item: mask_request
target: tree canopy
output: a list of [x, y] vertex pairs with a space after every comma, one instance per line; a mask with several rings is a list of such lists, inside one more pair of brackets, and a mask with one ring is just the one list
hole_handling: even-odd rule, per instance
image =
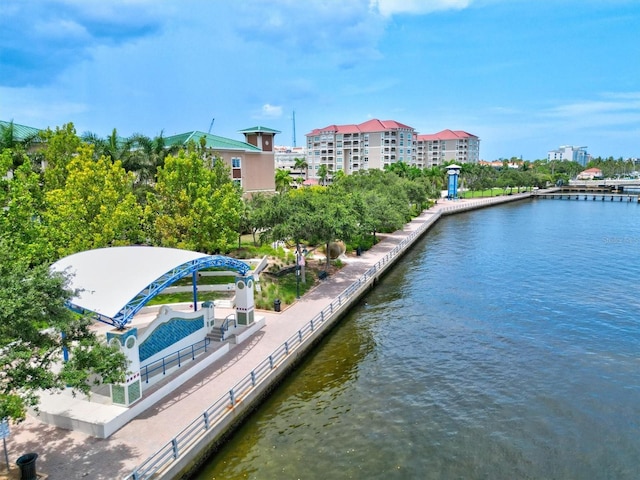
[[[28, 408], [36, 408], [38, 404], [38, 393], [43, 390], [61, 390], [68, 386], [79, 392], [88, 393], [94, 384], [123, 382], [126, 369], [126, 361], [123, 354], [98, 340], [89, 328], [90, 320], [70, 311], [64, 304], [73, 295], [67, 288], [67, 280], [62, 274], [52, 274], [46, 264], [32, 266], [17, 252], [9, 248], [4, 240], [0, 239], [0, 351], [0, 418], [7, 417], [18, 421], [24, 419]], [[61, 363], [64, 349], [69, 353], [69, 362]]]

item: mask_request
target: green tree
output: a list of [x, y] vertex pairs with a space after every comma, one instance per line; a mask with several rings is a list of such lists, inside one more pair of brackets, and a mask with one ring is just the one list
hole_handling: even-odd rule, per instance
[[298, 170], [302, 173], [303, 171], [305, 175], [305, 180], [308, 176], [308, 168], [309, 166], [307, 162], [304, 158], [295, 158], [294, 161], [294, 169]]
[[157, 245], [193, 250], [206, 253], [227, 252], [236, 242], [243, 208], [240, 189], [231, 181], [229, 169], [220, 158], [210, 159], [202, 159], [196, 150], [189, 153], [181, 150], [177, 156], [167, 156], [164, 167], [158, 169], [157, 180], [154, 192], [148, 194], [145, 209], [145, 223], [148, 237]]
[[[89, 328], [90, 320], [72, 312], [64, 304], [73, 294], [66, 289], [66, 279], [61, 275], [51, 273], [45, 264], [31, 267], [19, 253], [13, 251], [0, 238], [0, 350], [0, 368], [3, 373], [0, 377], [0, 417], [7, 417], [17, 421], [24, 419], [28, 408], [37, 408], [39, 401], [38, 392], [61, 390], [67, 386], [87, 394], [93, 385], [101, 383], [120, 383], [124, 381], [127, 365], [123, 354], [98, 340]], [[62, 364], [63, 348], [69, 352], [69, 361]]]
[[326, 165], [327, 164], [321, 164], [318, 169], [317, 174], [317, 175], [320, 180], [321, 185], [326, 185], [326, 180], [330, 173]]
[[44, 170], [44, 189], [47, 191], [63, 188], [66, 181], [67, 173], [67, 167], [72, 158], [77, 154], [78, 149], [82, 142], [76, 133], [75, 128], [71, 122], [60, 128], [56, 127], [55, 131], [48, 129], [40, 134], [42, 138], [45, 146], [42, 152], [42, 157], [46, 167]]
[[127, 245], [140, 242], [142, 238], [141, 222], [142, 218], [142, 209], [137, 203], [133, 191], [133, 174], [125, 172], [119, 161], [112, 163], [110, 159], [103, 156], [93, 161], [93, 147], [85, 144], [79, 147], [76, 155], [67, 165], [67, 178], [63, 187], [45, 193], [45, 217], [50, 242], [59, 256], [63, 256], [80, 251], [114, 245]]
[[287, 191], [291, 188], [291, 184], [293, 181], [293, 179], [288, 171], [284, 169], [280, 168], [275, 171], [275, 187], [277, 192], [282, 193]]
[[0, 124], [0, 153], [6, 150], [12, 152], [12, 167], [16, 168], [29, 158], [24, 155], [35, 142], [39, 140], [39, 133], [31, 134], [21, 138], [16, 132], [16, 128], [12, 121], [5, 125]]
[[41, 214], [44, 207], [44, 198], [40, 183], [40, 176], [31, 169], [30, 163], [25, 161], [18, 167], [11, 171], [12, 156], [9, 150], [5, 150], [0, 156], [0, 240], [5, 242], [16, 253], [29, 264], [34, 265], [52, 259], [52, 253], [49, 249], [46, 240], [46, 229], [42, 221]]
[[330, 264], [329, 249], [330, 243], [339, 240], [348, 241], [357, 233], [357, 214], [355, 210], [355, 203], [350, 195], [337, 195], [338, 190], [330, 189], [316, 188], [301, 190], [308, 191], [310, 207], [308, 212], [300, 212], [306, 216], [309, 227], [306, 231], [306, 236], [314, 243], [324, 243], [327, 254], [326, 263], [327, 269]]

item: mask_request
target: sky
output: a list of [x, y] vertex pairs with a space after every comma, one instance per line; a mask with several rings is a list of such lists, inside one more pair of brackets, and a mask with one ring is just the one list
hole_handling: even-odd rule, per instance
[[79, 134], [90, 132], [106, 137], [115, 127], [121, 137], [141, 133], [151, 137], [198, 130], [238, 140], [245, 138], [237, 131], [259, 125], [282, 131], [276, 138], [277, 145], [294, 145], [294, 111], [296, 146], [303, 146], [308, 132], [333, 124], [358, 124], [373, 118], [398, 121], [425, 135], [446, 129], [466, 131], [480, 138], [480, 159], [488, 160], [516, 157], [531, 160], [546, 158], [547, 152], [562, 145], [586, 146], [591, 156], [640, 158], [640, 0], [152, 0], [0, 0], [0, 119], [38, 128], [54, 128], [72, 122]]

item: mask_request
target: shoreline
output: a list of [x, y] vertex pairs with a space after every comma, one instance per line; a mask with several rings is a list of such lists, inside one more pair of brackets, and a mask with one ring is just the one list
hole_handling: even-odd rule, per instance
[[[407, 224], [403, 229], [386, 236], [384, 240], [359, 257], [353, 258], [336, 274], [316, 287], [287, 309], [279, 313], [260, 311], [266, 318], [266, 326], [245, 344], [240, 345], [132, 420], [108, 438], [102, 439], [45, 424], [30, 415], [24, 423], [14, 426], [6, 444], [12, 459], [28, 452], [38, 452], [38, 474], [47, 474], [51, 480], [89, 477], [95, 479], [132, 478], [147, 478], [156, 471], [154, 478], [176, 478], [188, 474], [203, 462], [206, 452], [211, 451], [289, 372], [296, 364], [386, 272], [393, 265], [443, 216], [531, 198], [531, 192], [506, 196], [463, 200], [442, 200]], [[221, 401], [231, 402], [217, 422], [211, 422], [198, 438], [184, 435], [184, 428], [202, 421], [210, 422], [205, 413]], [[254, 385], [239, 385], [239, 379], [255, 378], [256, 367], [280, 352], [276, 364]], [[240, 387], [244, 389], [239, 397], [229, 399], [229, 393]], [[313, 318], [321, 318], [323, 322], [310, 323]], [[13, 472], [17, 472], [14, 460], [11, 464]], [[174, 458], [178, 444], [178, 457]]]

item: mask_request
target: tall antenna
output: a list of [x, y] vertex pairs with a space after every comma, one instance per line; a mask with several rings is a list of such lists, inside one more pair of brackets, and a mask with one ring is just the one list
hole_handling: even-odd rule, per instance
[[295, 115], [295, 111], [294, 109], [292, 118], [293, 122], [293, 147], [296, 147], [296, 132]]
[[215, 118], [212, 118], [208, 132], [208, 134], [210, 134], [212, 130], [213, 125], [215, 120]]

